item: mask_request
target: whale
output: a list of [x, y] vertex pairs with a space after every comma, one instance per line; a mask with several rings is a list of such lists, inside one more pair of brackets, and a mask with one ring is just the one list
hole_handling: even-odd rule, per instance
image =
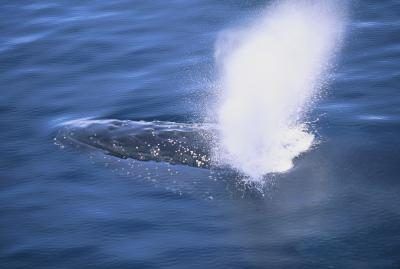
[[68, 145], [72, 145], [89, 148], [102, 151], [106, 154], [125, 159], [129, 158], [139, 161], [148, 161], [163, 162], [171, 164], [178, 164], [201, 168], [209, 168], [213, 165], [211, 157], [216, 130], [215, 126], [211, 124], [181, 123], [162, 121], [143, 121], [95, 119], [83, 119], [66, 122], [61, 125], [54, 139], [57, 144], [63, 146]]

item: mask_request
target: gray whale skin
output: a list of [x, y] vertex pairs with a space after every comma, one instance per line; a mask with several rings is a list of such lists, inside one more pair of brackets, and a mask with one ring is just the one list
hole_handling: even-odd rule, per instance
[[153, 122], [120, 120], [76, 120], [62, 124], [55, 138], [56, 143], [60, 145], [70, 145], [83, 146], [96, 149], [101, 150], [107, 154], [122, 158], [130, 158], [141, 161], [149, 161], [164, 162], [172, 164], [179, 164], [202, 168], [210, 168], [211, 164], [210, 156], [213, 138], [215, 134], [215, 130], [212, 125], [206, 124], [194, 124], [154, 121]]

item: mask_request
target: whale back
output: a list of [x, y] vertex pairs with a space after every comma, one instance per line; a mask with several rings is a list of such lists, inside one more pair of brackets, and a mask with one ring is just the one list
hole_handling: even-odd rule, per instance
[[215, 133], [211, 125], [203, 124], [191, 124], [168, 122], [155, 121], [151, 122], [137, 121], [105, 120], [79, 120], [66, 123], [60, 129], [55, 139], [60, 145], [70, 144], [88, 147], [101, 150], [107, 154], [122, 158], [130, 158], [141, 161], [147, 161], [166, 162], [172, 164], [181, 164], [203, 168], [209, 168], [210, 164], [211, 141]]

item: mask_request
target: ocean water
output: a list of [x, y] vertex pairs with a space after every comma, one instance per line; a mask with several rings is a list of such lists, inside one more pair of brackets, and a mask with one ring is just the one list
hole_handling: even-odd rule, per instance
[[[0, 4], [0, 122], [0, 268], [398, 268], [400, 264], [400, 167], [400, 95], [397, 88], [400, 78], [400, 4], [395, 0], [338, 2], [316, 1], [295, 2], [190, 0], [47, 1], [5, 1]], [[191, 137], [197, 137], [198, 130], [210, 125], [218, 133], [207, 141], [211, 165], [203, 168], [180, 161], [177, 151], [162, 152], [160, 159], [153, 153], [148, 162], [127, 158], [116, 149], [130, 137], [143, 138], [138, 147], [149, 144], [153, 135], [138, 136], [138, 125], [173, 126], [177, 141], [189, 146], [198, 145]], [[88, 132], [102, 136], [95, 142], [83, 139]]]

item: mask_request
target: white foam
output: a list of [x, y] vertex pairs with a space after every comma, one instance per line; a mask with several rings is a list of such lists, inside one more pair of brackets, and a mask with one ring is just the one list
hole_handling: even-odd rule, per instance
[[216, 44], [216, 60], [220, 70], [220, 99], [216, 113], [220, 132], [219, 147], [216, 157], [219, 162], [229, 165], [254, 179], [260, 179], [264, 174], [288, 171], [293, 165], [293, 159], [309, 149], [313, 145], [314, 136], [308, 129], [304, 121], [304, 116], [317, 95], [318, 91], [322, 84], [333, 57], [341, 41], [344, 27], [344, 19], [337, 6], [320, 1], [282, 1], [269, 7], [262, 15], [246, 27], [222, 32]]

